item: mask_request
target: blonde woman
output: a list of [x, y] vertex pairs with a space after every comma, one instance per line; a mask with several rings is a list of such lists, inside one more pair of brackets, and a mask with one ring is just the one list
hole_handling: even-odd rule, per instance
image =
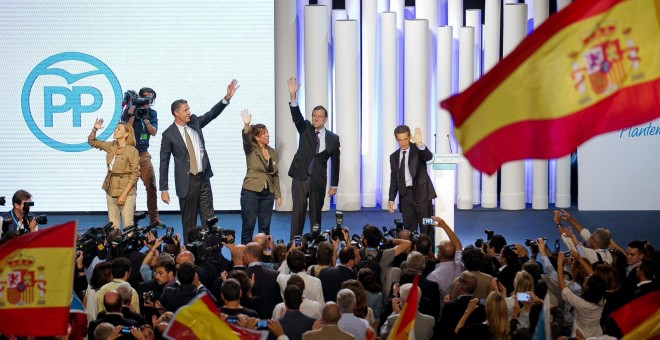
[[[511, 319], [514, 311], [514, 303], [518, 303], [521, 310], [518, 320], [519, 326], [521, 328], [529, 328], [530, 326], [529, 313], [532, 305], [536, 302], [543, 302], [534, 293], [534, 284], [532, 276], [528, 273], [524, 271], [519, 271], [516, 275], [513, 282], [514, 286], [514, 289], [510, 297], [506, 297], [507, 310], [509, 319]], [[517, 293], [527, 294], [529, 298], [524, 300], [517, 299]]]
[[[478, 306], [479, 299], [475, 298], [471, 300], [463, 316], [457, 325], [455, 331], [459, 338], [464, 339], [481, 339], [504, 340], [509, 340], [511, 336], [511, 329], [507, 314], [507, 307], [504, 295], [499, 292], [492, 291], [487, 297], [485, 306], [486, 318], [486, 322], [474, 324], [464, 327], [466, 321], [470, 314], [477, 308], [482, 308]], [[514, 313], [513, 319], [517, 318], [520, 311], [518, 308]]]
[[133, 225], [133, 216], [135, 212], [135, 187], [139, 174], [139, 153], [135, 147], [136, 141], [132, 127], [124, 122], [119, 123], [113, 133], [114, 141], [110, 142], [100, 141], [96, 139], [96, 132], [103, 126], [103, 119], [97, 118], [93, 128], [88, 138], [88, 142], [92, 147], [106, 152], [106, 158], [107, 174], [103, 183], [102, 187], [106, 192], [106, 196], [108, 211], [108, 220], [113, 223], [113, 228], [120, 228], [120, 217], [124, 227]]

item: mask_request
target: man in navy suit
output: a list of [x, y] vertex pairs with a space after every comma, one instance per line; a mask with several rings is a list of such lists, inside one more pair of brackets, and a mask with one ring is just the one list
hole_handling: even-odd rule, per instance
[[327, 161], [331, 158], [331, 183], [327, 195], [334, 196], [337, 190], [339, 176], [340, 156], [340, 145], [338, 136], [324, 128], [328, 118], [327, 110], [322, 106], [315, 107], [312, 111], [312, 121], [304, 119], [297, 101], [297, 92], [300, 86], [295, 78], [289, 78], [288, 85], [290, 96], [290, 109], [293, 121], [299, 134], [299, 146], [291, 165], [288, 173], [292, 178], [292, 197], [293, 203], [290, 239], [302, 234], [307, 206], [309, 198], [309, 207], [310, 227], [315, 224], [321, 225], [321, 211], [323, 206], [327, 181]]
[[433, 226], [421, 224], [424, 217], [431, 217], [432, 200], [436, 197], [436, 192], [427, 171], [426, 163], [433, 159], [433, 154], [422, 142], [422, 136], [420, 127], [415, 129], [415, 134], [411, 137], [410, 127], [401, 124], [393, 131], [400, 148], [390, 155], [391, 176], [390, 181], [388, 209], [392, 214], [394, 210], [394, 202], [398, 191], [400, 208], [405, 229], [416, 231], [419, 224], [420, 232], [434, 238]]
[[183, 237], [186, 243], [188, 242], [188, 234], [196, 225], [198, 210], [200, 215], [202, 226], [207, 229], [206, 220], [214, 216], [213, 199], [210, 183], [210, 179], [213, 175], [206, 150], [202, 128], [219, 116], [235, 93], [239, 86], [237, 80], [233, 79], [228, 86], [226, 96], [208, 112], [199, 117], [190, 113], [190, 108], [186, 100], [180, 99], [172, 102], [171, 109], [175, 122], [163, 132], [160, 153], [160, 182], [161, 200], [167, 204], [170, 202], [168, 176], [170, 157], [174, 156], [175, 168], [175, 179], [176, 193], [178, 197], [182, 216]]

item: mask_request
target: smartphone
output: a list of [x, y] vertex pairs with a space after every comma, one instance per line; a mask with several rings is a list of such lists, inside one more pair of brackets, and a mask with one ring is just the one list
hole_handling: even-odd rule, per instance
[[433, 218], [429, 217], [425, 218], [423, 218], [422, 224], [425, 225], [438, 225], [438, 224]]
[[296, 247], [300, 247], [301, 245], [301, 236], [295, 236], [294, 239], [294, 243]]
[[268, 328], [268, 320], [262, 319], [263, 320], [258, 320], [257, 325], [257, 329], [263, 330]]
[[530, 294], [528, 293], [517, 293], [517, 300], [520, 302], [526, 302], [530, 300], [531, 298]]
[[237, 324], [238, 320], [237, 316], [228, 316], [226, 320], [226, 322], [234, 324]]
[[34, 202], [32, 201], [27, 201], [29, 202], [24, 202], [24, 207], [30, 207], [34, 206]]
[[565, 257], [572, 257], [572, 253], [569, 251], [565, 251], [564, 253]]
[[131, 327], [125, 326], [123, 328], [122, 326], [122, 330], [121, 328], [120, 334], [131, 334]]

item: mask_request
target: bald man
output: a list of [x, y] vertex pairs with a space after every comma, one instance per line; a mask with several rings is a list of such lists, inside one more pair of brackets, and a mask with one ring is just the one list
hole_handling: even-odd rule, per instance
[[438, 283], [441, 299], [444, 295], [449, 293], [453, 282], [465, 269], [462, 259], [462, 244], [452, 229], [440, 217], [434, 216], [433, 219], [438, 223], [437, 227], [442, 229], [450, 239], [442, 241], [438, 244], [438, 263], [435, 268], [427, 277], [428, 280]]
[[103, 297], [103, 302], [106, 312], [105, 316], [90, 323], [88, 330], [88, 339], [94, 339], [94, 331], [99, 325], [105, 322], [112, 324], [114, 326], [118, 326], [139, 327], [138, 321], [127, 319], [121, 313], [123, 302], [121, 295], [115, 290], [108, 290]]
[[346, 340], [355, 339], [354, 336], [349, 333], [343, 331], [338, 328], [337, 324], [342, 315], [337, 304], [330, 302], [324, 307], [320, 321], [321, 327], [317, 329], [306, 332], [302, 335], [302, 340]]

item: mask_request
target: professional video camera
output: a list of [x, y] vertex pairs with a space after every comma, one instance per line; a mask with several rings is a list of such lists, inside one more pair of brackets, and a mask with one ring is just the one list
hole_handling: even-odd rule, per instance
[[[479, 248], [483, 248], [484, 244], [485, 244], [483, 239], [482, 238], [478, 238], [474, 243], [475, 247]], [[486, 235], [487, 236], [486, 239], [488, 241], [493, 237], [494, 233], [494, 231], [487, 229], [485, 229], [484, 232]]]
[[[235, 241], [235, 231], [231, 229], [226, 229], [216, 226], [218, 219], [217, 217], [212, 217], [206, 220], [206, 224], [209, 226], [207, 231], [200, 227], [195, 228], [198, 232], [189, 234], [188, 238], [190, 242], [185, 247], [194, 254], [196, 263], [198, 265], [210, 259], [214, 259], [222, 247], [222, 243], [233, 244]], [[230, 240], [229, 236], [233, 237]]]
[[76, 249], [83, 252], [83, 263], [85, 267], [89, 267], [93, 260], [97, 255], [100, 259], [104, 259], [107, 255], [106, 240], [109, 234], [113, 229], [113, 222], [109, 222], [102, 227], [93, 227], [89, 229], [84, 233], [78, 237], [77, 242]]
[[301, 240], [303, 240], [301, 249], [303, 252], [307, 260], [314, 258], [318, 244], [325, 241], [329, 241], [331, 232], [329, 230], [325, 230], [322, 234], [321, 229], [320, 224], [316, 223], [311, 227], [311, 232], [306, 234], [302, 235]]
[[123, 100], [127, 107], [134, 106], [136, 107], [133, 113], [137, 118], [142, 119], [148, 119], [149, 115], [151, 109], [147, 107], [142, 106], [153, 103], [153, 98], [147, 97], [139, 97], [137, 93], [133, 90], [128, 90], [130, 91], [125, 92]]
[[136, 212], [134, 215], [134, 225], [125, 228], [120, 238], [117, 239], [112, 242], [112, 251], [113, 257], [125, 257], [133, 251], [139, 251], [144, 246], [144, 242], [147, 241], [147, 236], [150, 232], [157, 238], [157, 233], [156, 228], [167, 228], [167, 226], [157, 221], [153, 222], [146, 227], [139, 227], [138, 222], [146, 217], [146, 212]]

